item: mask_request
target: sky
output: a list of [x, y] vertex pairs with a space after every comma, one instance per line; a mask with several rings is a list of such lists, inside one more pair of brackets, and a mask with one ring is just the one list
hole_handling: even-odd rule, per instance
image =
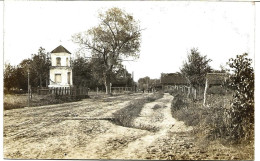
[[140, 58], [134, 61], [130, 61], [122, 62], [130, 73], [134, 72], [134, 80], [147, 76], [151, 78], [160, 78], [161, 73], [171, 73], [179, 71], [191, 48], [198, 48], [199, 52], [213, 61], [209, 64], [215, 69], [219, 69], [220, 65], [225, 65], [229, 58], [234, 58], [237, 54], [248, 53], [250, 58], [254, 58], [254, 34], [255, 28], [254, 13], [254, 5], [250, 2], [206, 2], [184, 1], [173, 2], [169, 1], [148, 1], [136, 2], [126, 1], [122, 2], [118, 1], [107, 2], [101, 1], [97, 2], [89, 1], [85, 2], [81, 1], [67, 1], [63, 2], [51, 1], [38, 2], [34, 1], [13, 1], [4, 3], [4, 62], [14, 65], [18, 65], [23, 59], [30, 58], [32, 53], [37, 53], [39, 47], [44, 47], [48, 53], [58, 46], [62, 45], [71, 52], [74, 56], [79, 47], [72, 42], [71, 38], [74, 34], [85, 31], [98, 24], [97, 16], [99, 11], [104, 11], [112, 7], [118, 7], [122, 9], [126, 12], [132, 14], [135, 19], [140, 21], [140, 26], [143, 30], [141, 39]]

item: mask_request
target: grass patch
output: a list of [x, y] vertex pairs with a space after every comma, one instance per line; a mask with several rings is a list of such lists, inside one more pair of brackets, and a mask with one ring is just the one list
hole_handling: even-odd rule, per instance
[[138, 117], [145, 103], [153, 102], [154, 101], [163, 97], [163, 93], [154, 93], [154, 94], [147, 96], [149, 97], [144, 97], [140, 99], [134, 100], [127, 106], [126, 107], [119, 110], [114, 113], [113, 112], [114, 119], [111, 121], [117, 125], [128, 127], [133, 127], [133, 122], [136, 117]]
[[231, 105], [232, 101], [232, 95], [233, 94], [229, 93], [225, 95], [221, 94], [212, 94], [208, 95], [207, 100], [207, 106], [203, 106], [203, 100], [197, 100], [195, 101], [182, 96], [177, 94], [174, 98], [172, 102], [171, 108], [172, 116], [176, 119], [184, 122], [188, 126], [193, 126], [193, 134], [202, 142], [204, 146], [208, 147], [206, 143], [214, 143], [214, 141], [220, 142], [221, 144], [231, 148], [246, 147], [238, 153], [241, 153], [241, 158], [251, 158], [254, 154], [254, 139], [250, 138], [244, 142], [240, 142], [233, 136], [236, 135], [234, 128], [235, 127], [232, 123], [231, 115], [232, 111]]
[[[45, 105], [58, 104], [67, 102], [71, 102], [80, 100], [79, 98], [61, 97], [54, 97], [50, 95], [39, 95], [35, 94], [32, 97], [31, 101], [30, 99], [30, 107], [42, 106]], [[28, 106], [28, 98], [27, 94], [5, 94], [4, 97], [4, 110], [9, 110], [14, 109], [23, 108]]]
[[207, 106], [203, 106], [203, 100], [195, 101], [179, 94], [176, 94], [172, 102], [171, 107], [172, 116], [178, 120], [182, 121], [188, 126], [194, 126], [194, 133], [199, 135], [211, 141], [218, 139], [225, 143], [234, 143], [238, 141], [233, 138], [234, 133], [233, 132], [234, 125], [233, 127], [231, 120], [231, 114], [230, 116], [231, 111], [232, 95], [230, 94], [225, 95], [221, 94], [212, 94], [208, 95], [207, 100]]

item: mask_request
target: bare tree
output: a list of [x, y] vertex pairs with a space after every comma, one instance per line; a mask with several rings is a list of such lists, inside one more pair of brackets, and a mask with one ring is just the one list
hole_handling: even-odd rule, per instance
[[98, 59], [101, 63], [101, 68], [104, 69], [102, 73], [103, 75], [103, 81], [106, 87], [106, 93], [108, 94], [112, 92], [110, 91], [111, 75], [114, 68], [120, 63], [120, 59], [123, 59], [128, 57], [137, 58], [139, 57], [139, 51], [141, 40], [141, 30], [139, 26], [139, 22], [135, 21], [132, 15], [125, 12], [118, 8], [112, 8], [103, 13], [99, 13], [98, 17], [100, 21], [99, 25], [88, 30], [88, 31], [76, 34], [72, 38], [75, 43], [79, 44], [81, 49], [86, 49], [91, 51], [92, 57]]

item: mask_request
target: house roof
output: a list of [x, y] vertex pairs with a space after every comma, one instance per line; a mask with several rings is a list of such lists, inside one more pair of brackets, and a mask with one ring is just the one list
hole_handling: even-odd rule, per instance
[[182, 85], [187, 84], [187, 80], [182, 75], [178, 73], [162, 73], [161, 76], [161, 84], [177, 85]]
[[207, 73], [206, 78], [208, 80], [209, 84], [218, 85], [219, 85], [223, 84], [226, 80], [228, 76], [226, 73]]
[[71, 54], [66, 48], [61, 45], [59, 46], [50, 52], [53, 53], [62, 53], [63, 52]]

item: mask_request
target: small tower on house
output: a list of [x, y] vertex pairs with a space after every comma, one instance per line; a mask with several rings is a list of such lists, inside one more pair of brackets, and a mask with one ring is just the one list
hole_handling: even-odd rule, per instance
[[51, 60], [50, 75], [50, 80], [49, 87], [70, 87], [73, 85], [72, 78], [72, 68], [70, 63], [71, 61], [71, 53], [65, 48], [61, 45], [51, 51]]

